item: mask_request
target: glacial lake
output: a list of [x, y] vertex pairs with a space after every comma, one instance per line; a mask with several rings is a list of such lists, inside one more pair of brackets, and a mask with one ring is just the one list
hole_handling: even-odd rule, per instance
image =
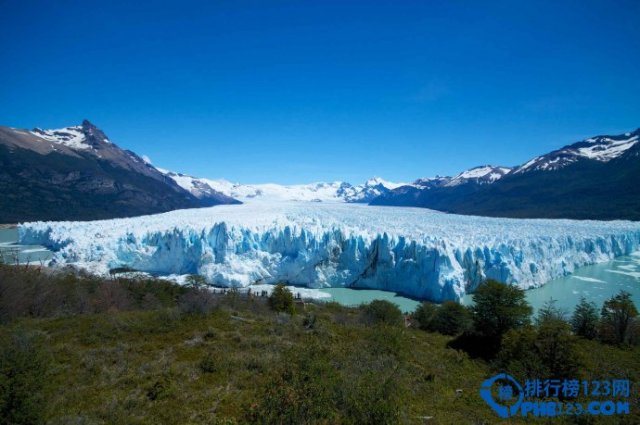
[[356, 306], [368, 303], [374, 300], [386, 300], [395, 304], [404, 312], [413, 312], [420, 303], [420, 302], [397, 294], [393, 292], [377, 290], [342, 288], [323, 288], [318, 291], [330, 294], [332, 298], [324, 298], [320, 301], [334, 301], [347, 306]]
[[[628, 256], [620, 257], [608, 262], [578, 268], [575, 273], [551, 281], [543, 286], [526, 291], [526, 299], [536, 311], [551, 299], [556, 300], [556, 306], [566, 311], [570, 314], [582, 296], [596, 304], [599, 310], [605, 300], [623, 290], [630, 293], [635, 304], [640, 308], [640, 251]], [[375, 290], [366, 290], [343, 288], [327, 288], [319, 290], [328, 293], [333, 297], [326, 301], [335, 301], [343, 305], [356, 306], [377, 299], [389, 300], [399, 306], [402, 311], [414, 311], [419, 302], [415, 300], [390, 292]], [[465, 305], [472, 305], [472, 294], [464, 296], [461, 302]]]
[[52, 253], [43, 246], [35, 245], [17, 245], [18, 236], [18, 232], [17, 228], [10, 228], [8, 229], [0, 229], [0, 261], [6, 263], [15, 264], [17, 260], [20, 264], [24, 264], [28, 263], [33, 264], [39, 264], [40, 261], [47, 261], [52, 258]]
[[[604, 301], [622, 290], [629, 292], [635, 304], [640, 307], [640, 251], [628, 256], [620, 257], [608, 262], [579, 268], [575, 273], [551, 281], [541, 287], [526, 291], [527, 299], [536, 311], [550, 299], [556, 300], [556, 305], [570, 313], [582, 296], [595, 303], [599, 309]], [[399, 306], [402, 311], [413, 312], [420, 302], [391, 292], [376, 290], [341, 288], [325, 288], [318, 290], [332, 296], [323, 300], [337, 302], [344, 305], [355, 306], [378, 299], [388, 300]], [[17, 245], [18, 231], [14, 229], [0, 229], [0, 254], [5, 262], [14, 263], [16, 252], [20, 263], [37, 263], [50, 259], [52, 253], [42, 246], [32, 245]], [[461, 302], [466, 305], [471, 304], [472, 295], [466, 295]]]
[[[623, 290], [630, 293], [635, 304], [640, 307], [640, 251], [629, 256], [619, 257], [608, 262], [578, 268], [575, 273], [553, 280], [538, 288], [528, 290], [526, 294], [528, 302], [537, 310], [551, 299], [556, 300], [556, 306], [570, 313], [583, 295], [588, 300], [594, 302], [599, 309], [605, 300]], [[472, 295], [466, 295], [461, 302], [466, 305], [471, 304]]]

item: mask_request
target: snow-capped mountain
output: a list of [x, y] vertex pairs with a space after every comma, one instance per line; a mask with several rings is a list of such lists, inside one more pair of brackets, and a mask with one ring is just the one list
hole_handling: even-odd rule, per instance
[[413, 184], [397, 188], [373, 200], [371, 205], [418, 206], [449, 212], [467, 214], [512, 217], [540, 217], [592, 219], [640, 219], [640, 129], [619, 135], [592, 137], [540, 156], [514, 168], [485, 166], [473, 168], [453, 177], [440, 177], [416, 180]]
[[[0, 223], [42, 219], [82, 220], [130, 216], [203, 206], [202, 202], [146, 162], [133, 152], [121, 148], [108, 139], [104, 133], [86, 119], [81, 125], [52, 130], [35, 129], [31, 131], [0, 126], [0, 191], [4, 194], [0, 198]], [[222, 195], [216, 203], [228, 203], [234, 201]], [[213, 205], [210, 201], [204, 205]]]
[[511, 172], [513, 170], [508, 167], [493, 166], [489, 165], [485, 165], [472, 168], [461, 173], [455, 176], [448, 181], [444, 186], [455, 186], [472, 182], [478, 184], [490, 184], [495, 182]]
[[534, 171], [540, 171], [557, 170], [579, 161], [588, 160], [607, 162], [620, 157], [628, 153], [638, 155], [638, 149], [633, 150], [634, 146], [637, 146], [640, 136], [640, 129], [617, 136], [596, 136], [564, 147], [558, 150], [553, 151], [545, 155], [536, 157], [517, 168], [513, 173], [522, 173]]
[[365, 181], [365, 183], [354, 186], [344, 182], [336, 194], [346, 202], [367, 203], [379, 196], [389, 192], [391, 190], [404, 185], [403, 183], [396, 183], [387, 181], [377, 177]]
[[66, 146], [73, 149], [89, 149], [99, 147], [101, 141], [107, 143], [111, 142], [105, 137], [101, 137], [93, 138], [97, 143], [92, 146], [84, 131], [95, 131], [88, 121], [81, 126], [73, 126], [60, 129], [44, 130], [37, 128], [31, 131], [31, 133], [49, 142]]
[[218, 185], [213, 184], [213, 181], [205, 179], [192, 177], [181, 173], [177, 173], [159, 168], [156, 169], [161, 172], [173, 180], [177, 184], [203, 202], [203, 206], [217, 205], [222, 203], [229, 204], [237, 204], [242, 202], [236, 199], [236, 197], [227, 194], [215, 188]]
[[433, 177], [428, 177], [420, 178], [416, 180], [412, 183], [406, 186], [411, 187], [419, 189], [426, 189], [426, 190], [437, 187], [443, 186], [451, 181], [452, 177], [448, 176], [437, 176]]
[[321, 182], [307, 184], [285, 185], [272, 183], [254, 184], [245, 184], [235, 183], [222, 179], [216, 179], [199, 178], [169, 171], [161, 168], [156, 168], [172, 179], [179, 185], [197, 197], [202, 199], [212, 193], [220, 193], [243, 202], [260, 201], [294, 201], [367, 203], [384, 193], [403, 185], [403, 184], [389, 182], [379, 178], [372, 178], [362, 184], [356, 185], [339, 181], [327, 183]]
[[452, 177], [448, 176], [440, 176], [421, 178], [414, 181], [410, 186], [421, 189], [430, 189], [438, 187], [452, 187], [469, 183], [478, 184], [490, 184], [495, 182], [511, 172], [512, 168], [508, 167], [487, 165], [478, 166], [462, 172]]

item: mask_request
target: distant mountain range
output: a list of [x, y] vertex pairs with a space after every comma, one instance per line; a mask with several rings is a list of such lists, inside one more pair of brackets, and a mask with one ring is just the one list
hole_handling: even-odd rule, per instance
[[271, 183], [261, 184], [245, 184], [233, 183], [226, 180], [215, 180], [203, 178], [198, 178], [158, 168], [158, 170], [174, 180], [177, 184], [197, 197], [201, 198], [211, 192], [218, 193], [246, 202], [251, 201], [300, 201], [368, 203], [379, 196], [403, 185], [386, 181], [379, 178], [372, 178], [363, 184], [355, 185], [340, 181], [329, 183], [322, 182], [316, 183], [293, 185], [283, 185]]
[[54, 130], [35, 129], [31, 131], [0, 126], [0, 219], [0, 223], [12, 223], [31, 220], [88, 220], [141, 215], [223, 203], [238, 202], [222, 194], [212, 194], [205, 200], [201, 200], [183, 189], [172, 180], [148, 164], [133, 152], [122, 149], [110, 141], [102, 131], [86, 120], [81, 125]]
[[417, 180], [412, 184], [396, 188], [371, 201], [371, 205], [415, 206], [429, 208], [452, 213], [504, 217], [599, 219], [623, 219], [640, 220], [640, 130], [614, 136], [597, 136], [564, 147], [533, 159], [515, 168], [485, 166], [473, 168], [454, 177], [439, 177]]
[[0, 127], [0, 223], [39, 220], [88, 220], [143, 215], [179, 209], [257, 201], [279, 201], [352, 202], [382, 205], [423, 207], [452, 213], [510, 217], [601, 219], [640, 219], [640, 130], [616, 136], [598, 136], [575, 143], [533, 159], [518, 167], [484, 165], [467, 170], [453, 177], [443, 176], [419, 179], [409, 184], [392, 183], [376, 177], [358, 185], [342, 182], [291, 185], [269, 184], [240, 184], [227, 181], [194, 177], [156, 167], [141, 157], [112, 143], [100, 129], [85, 120], [81, 125], [54, 130], [28, 130]]

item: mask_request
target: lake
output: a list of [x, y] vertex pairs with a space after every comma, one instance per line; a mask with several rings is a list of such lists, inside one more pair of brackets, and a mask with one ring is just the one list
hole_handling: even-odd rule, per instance
[[322, 301], [334, 301], [347, 306], [356, 306], [370, 302], [374, 300], [386, 300], [395, 304], [404, 312], [413, 312], [420, 303], [420, 302], [397, 294], [393, 292], [377, 290], [344, 288], [323, 288], [318, 291], [330, 294], [332, 298], [322, 299]]
[[18, 236], [18, 232], [17, 228], [10, 228], [8, 229], [0, 229], [0, 261], [11, 264], [15, 264], [17, 259], [20, 264], [32, 263], [30, 264], [37, 264], [41, 261], [47, 261], [52, 258], [52, 253], [43, 246], [35, 245], [17, 245]]
[[[575, 273], [548, 282], [544, 286], [526, 291], [527, 301], [537, 310], [551, 299], [556, 300], [556, 306], [570, 313], [572, 312], [575, 306], [583, 296], [590, 301], [595, 302], [599, 309], [605, 300], [623, 290], [630, 293], [635, 304], [640, 307], [640, 253], [635, 253], [630, 256], [620, 257], [608, 262], [587, 266], [577, 269]], [[466, 305], [471, 304], [472, 295], [466, 295], [461, 302]]]
[[[526, 299], [536, 311], [551, 299], [556, 300], [556, 306], [571, 313], [582, 296], [595, 303], [600, 308], [605, 300], [616, 294], [621, 290], [629, 292], [636, 306], [640, 307], [640, 251], [630, 256], [620, 257], [608, 262], [579, 268], [575, 273], [549, 282], [541, 287], [526, 291]], [[343, 288], [326, 288], [319, 291], [330, 294], [332, 298], [326, 300], [335, 301], [343, 305], [356, 306], [377, 299], [389, 300], [399, 306], [402, 311], [414, 311], [419, 302], [387, 291]], [[467, 295], [460, 301], [466, 305], [471, 305], [472, 295]]]

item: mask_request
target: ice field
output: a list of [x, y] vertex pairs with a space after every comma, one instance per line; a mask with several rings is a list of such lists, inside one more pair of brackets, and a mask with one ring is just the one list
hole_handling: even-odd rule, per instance
[[572, 273], [577, 267], [606, 261], [640, 250], [640, 223], [621, 221], [604, 222], [592, 221], [492, 218], [454, 215], [418, 208], [377, 207], [357, 204], [315, 202], [255, 202], [244, 204], [175, 211], [162, 214], [132, 218], [87, 222], [46, 222], [26, 223], [19, 226], [19, 243], [45, 246], [54, 252], [52, 266], [70, 265], [102, 274], [120, 266], [160, 275], [201, 274], [213, 285], [242, 287], [280, 282], [312, 288], [333, 287], [367, 288], [394, 291], [414, 298], [440, 301], [459, 298], [471, 291], [485, 278], [492, 278], [525, 288], [537, 287], [553, 279]]

